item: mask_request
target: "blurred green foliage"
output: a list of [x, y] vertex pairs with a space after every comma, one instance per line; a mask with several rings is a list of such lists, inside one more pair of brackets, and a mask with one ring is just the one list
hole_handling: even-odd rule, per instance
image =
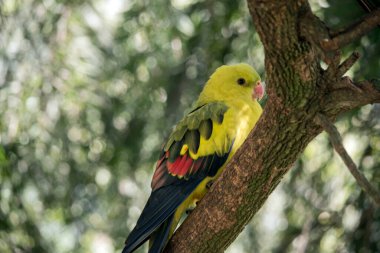
[[[104, 0], [87, 1], [65, 0], [1, 0], [0, 8], [0, 155], [0, 252], [117, 252], [121, 250], [125, 238], [134, 225], [149, 194], [152, 169], [161, 145], [175, 123], [196, 98], [209, 74], [219, 65], [247, 61], [264, 74], [264, 54], [244, 1], [174, 0], [170, 1]], [[228, 250], [235, 252], [380, 252], [380, 212], [370, 202], [333, 152], [324, 133], [306, 148], [306, 152], [272, 195], [265, 206]], [[338, 123], [348, 149], [367, 177], [380, 189], [379, 151], [380, 147], [380, 107], [367, 106], [343, 116]], [[349, 74], [357, 79], [378, 77], [380, 66], [380, 28], [344, 50], [346, 54], [356, 48], [363, 56]], [[334, 27], [350, 23], [365, 13], [355, 1], [337, 1], [315, 0], [310, 2], [317, 15]]]

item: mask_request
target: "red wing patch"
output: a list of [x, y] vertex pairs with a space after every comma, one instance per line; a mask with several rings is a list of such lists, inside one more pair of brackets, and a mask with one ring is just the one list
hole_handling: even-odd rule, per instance
[[169, 156], [169, 150], [163, 156], [157, 163], [155, 172], [153, 176], [152, 183], [151, 185], [153, 190], [157, 189], [172, 182], [185, 177], [190, 174], [195, 173], [199, 169], [200, 165], [200, 161], [192, 159], [187, 153], [183, 155], [179, 155], [174, 161], [175, 162], [170, 162], [168, 158]]
[[169, 151], [166, 151], [158, 161], [156, 167], [151, 184], [152, 190], [154, 191], [164, 186], [172, 184], [177, 183], [183, 180], [188, 180], [193, 177], [202, 178], [209, 176], [215, 176], [217, 172], [223, 165], [228, 158], [229, 152], [225, 153], [221, 157], [216, 154], [200, 157], [198, 159], [194, 160], [189, 156], [187, 151], [184, 155], [178, 155], [176, 159], [172, 162], [170, 162], [170, 156]]
[[180, 156], [172, 163], [168, 161], [167, 163], [168, 171], [171, 174], [175, 176], [182, 177], [186, 175], [189, 171], [194, 161], [194, 160], [190, 158], [187, 154], [182, 155], [184, 156]]

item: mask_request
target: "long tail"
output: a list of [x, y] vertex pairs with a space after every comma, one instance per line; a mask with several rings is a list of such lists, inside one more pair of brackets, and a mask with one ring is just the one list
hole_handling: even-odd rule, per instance
[[173, 213], [154, 233], [151, 237], [149, 243], [150, 248], [148, 253], [161, 253], [163, 250], [169, 238], [170, 234], [169, 235], [173, 222], [174, 215]]
[[[164, 229], [163, 231], [167, 232], [165, 236], [166, 240], [161, 240], [165, 245], [158, 247], [157, 246], [153, 247], [155, 243], [151, 243], [153, 248], [162, 248], [165, 246], [170, 230], [170, 225], [172, 222], [175, 211], [197, 186], [202, 180], [200, 177], [180, 184], [163, 187], [153, 192], [149, 198], [135, 227], [129, 235], [125, 243], [125, 246], [122, 253], [131, 253], [135, 250], [147, 240], [158, 230]], [[165, 229], [164, 223], [168, 228]], [[165, 230], [169, 228], [169, 232]], [[165, 223], [170, 223], [169, 226]]]

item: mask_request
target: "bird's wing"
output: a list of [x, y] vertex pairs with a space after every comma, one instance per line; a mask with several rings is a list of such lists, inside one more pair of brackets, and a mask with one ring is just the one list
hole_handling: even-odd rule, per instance
[[224, 118], [228, 108], [223, 102], [214, 102], [197, 107], [181, 120], [173, 131], [163, 149], [156, 165], [156, 169], [152, 181], [152, 193], [138, 221], [136, 226], [127, 239], [125, 248], [123, 252], [131, 252], [147, 240], [152, 233], [166, 220], [171, 217], [177, 208], [194, 190], [206, 177], [213, 177], [226, 161], [232, 148], [234, 137], [228, 129], [231, 126], [226, 126], [227, 122]]
[[233, 143], [233, 136], [229, 135], [227, 129], [223, 126], [224, 116], [228, 108], [223, 102], [215, 102], [200, 106], [192, 111], [182, 120], [177, 125], [163, 149], [156, 165], [156, 169], [151, 184], [153, 191], [165, 186], [175, 184], [197, 178], [204, 178], [208, 176], [214, 176], [220, 167], [223, 165], [227, 158]]

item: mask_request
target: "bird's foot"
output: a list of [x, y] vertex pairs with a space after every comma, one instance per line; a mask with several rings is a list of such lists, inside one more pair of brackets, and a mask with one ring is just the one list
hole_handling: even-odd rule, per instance
[[187, 215], [190, 215], [193, 210], [195, 209], [198, 204], [199, 201], [196, 201], [190, 206], [189, 207], [185, 212]]
[[213, 184], [214, 182], [214, 180], [210, 180], [206, 185], [206, 189], [209, 190]]
[[194, 208], [189, 209], [191, 208], [188, 209], [184, 212], [186, 212], [186, 215], [190, 215], [191, 213], [194, 209]]

